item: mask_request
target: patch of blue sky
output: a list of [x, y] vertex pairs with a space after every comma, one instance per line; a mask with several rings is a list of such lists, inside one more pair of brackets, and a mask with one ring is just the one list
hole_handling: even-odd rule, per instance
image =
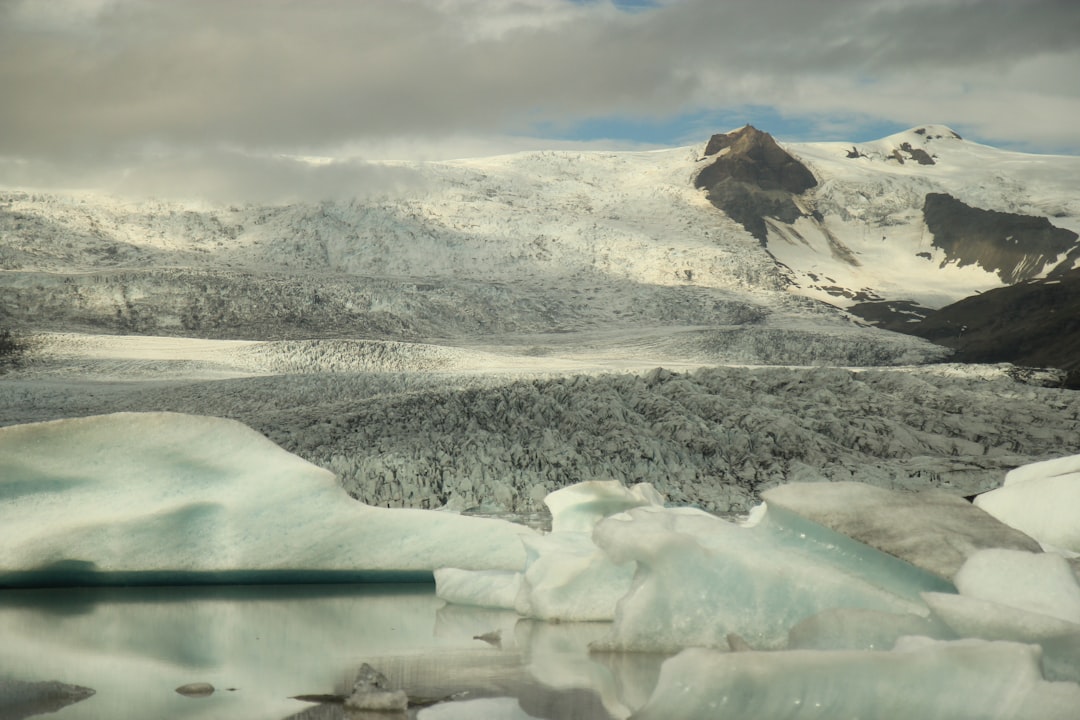
[[593, 5], [603, 3], [609, 3], [619, 9], [628, 12], [638, 12], [651, 9], [662, 4], [659, 0], [570, 0], [568, 1], [578, 5]]
[[570, 141], [605, 141], [624, 142], [629, 146], [673, 147], [703, 143], [714, 133], [727, 132], [747, 124], [769, 133], [781, 141], [794, 142], [838, 141], [863, 142], [880, 138], [907, 129], [907, 125], [864, 116], [838, 115], [803, 115], [783, 113], [770, 106], [743, 106], [734, 108], [704, 110], [658, 118], [626, 115], [615, 115], [557, 124], [541, 124], [531, 129], [537, 136]]

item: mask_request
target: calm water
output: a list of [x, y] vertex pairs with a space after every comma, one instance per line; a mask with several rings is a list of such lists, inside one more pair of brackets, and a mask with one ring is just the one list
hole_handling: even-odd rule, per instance
[[[513, 613], [449, 606], [436, 598], [432, 584], [405, 585], [334, 585], [184, 588], [108, 588], [48, 590], [9, 590], [0, 592], [0, 676], [26, 680], [59, 680], [96, 689], [95, 696], [46, 717], [55, 719], [196, 718], [251, 719], [343, 717], [340, 706], [326, 708], [288, 698], [303, 694], [347, 693], [361, 663], [368, 662], [413, 696], [456, 698], [409, 715], [424, 720], [460, 718], [538, 718], [594, 720], [621, 716], [644, 702], [655, 683], [660, 656], [590, 656], [586, 645], [606, 632], [605, 624], [549, 624], [519, 620]], [[176, 694], [175, 687], [194, 682], [211, 682], [218, 690], [208, 697], [195, 699]], [[501, 636], [495, 645], [473, 637], [492, 633]]]

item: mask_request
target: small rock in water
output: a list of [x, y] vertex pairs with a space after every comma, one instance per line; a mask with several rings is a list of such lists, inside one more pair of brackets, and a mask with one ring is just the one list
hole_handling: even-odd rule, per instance
[[35, 715], [55, 712], [67, 706], [82, 701], [96, 693], [91, 688], [54, 681], [25, 681], [0, 678], [0, 716], [3, 720], [23, 718]]
[[482, 641], [497, 648], [501, 648], [502, 641], [501, 640], [501, 628], [493, 631], [472, 637], [473, 639]]
[[389, 682], [387, 677], [365, 662], [360, 669], [351, 694], [345, 701], [346, 708], [357, 710], [382, 711], [388, 711], [407, 710], [409, 701], [407, 694], [401, 690], [391, 690], [387, 688]]
[[175, 689], [176, 692], [187, 697], [198, 698], [208, 697], [214, 693], [215, 689], [212, 684], [203, 682], [197, 682], [181, 685]]
[[727, 634], [726, 638], [731, 652], [748, 652], [754, 649], [741, 636], [733, 632]]

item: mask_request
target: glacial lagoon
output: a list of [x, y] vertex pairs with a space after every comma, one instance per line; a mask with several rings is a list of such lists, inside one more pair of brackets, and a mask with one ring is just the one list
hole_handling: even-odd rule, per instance
[[[606, 665], [601, 654], [590, 658], [586, 644], [607, 632], [607, 623], [543, 623], [521, 620], [514, 613], [448, 605], [436, 597], [432, 583], [402, 584], [25, 589], [0, 592], [0, 677], [61, 681], [95, 689], [95, 695], [46, 717], [67, 720], [136, 718], [262, 720], [295, 717], [344, 717], [341, 705], [323, 706], [290, 698], [300, 695], [348, 695], [358, 668], [366, 661], [416, 699], [445, 700], [410, 714], [425, 720], [461, 717], [606, 719], [626, 713], [625, 702], [644, 703], [658, 674], [663, 655], [624, 655]], [[216, 690], [205, 698], [180, 695], [174, 689], [198, 681], [212, 684]]]

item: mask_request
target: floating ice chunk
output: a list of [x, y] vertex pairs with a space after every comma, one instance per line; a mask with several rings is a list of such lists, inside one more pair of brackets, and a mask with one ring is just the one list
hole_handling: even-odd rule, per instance
[[637, 720], [716, 717], [821, 720], [843, 717], [961, 720], [1073, 720], [1080, 705], [1080, 685], [1044, 681], [1039, 670], [1039, 648], [1024, 644], [971, 641], [939, 642], [923, 638], [902, 640], [894, 651], [806, 651], [726, 653], [700, 648], [688, 649], [664, 663], [656, 689], [646, 706], [633, 716]]
[[926, 593], [923, 597], [933, 614], [960, 636], [1040, 644], [1044, 652], [1044, 665], [1049, 676], [1062, 679], [1080, 680], [1080, 588], [1067, 561], [1055, 554], [1035, 554], [1005, 550], [985, 550], [971, 556], [956, 577], [956, 583], [961, 595]]
[[175, 688], [175, 692], [181, 695], [193, 698], [203, 698], [208, 697], [214, 694], [216, 690], [214, 686], [210, 683], [204, 682], [191, 682]]
[[1039, 613], [1074, 623], [1080, 623], [1080, 586], [1067, 560], [1055, 554], [1038, 554], [1002, 549], [990, 549], [974, 554], [955, 576], [955, 583], [960, 593], [967, 596], [999, 603], [1030, 612]]
[[1033, 537], [1046, 549], [1073, 555], [1080, 553], [1080, 491], [1080, 455], [1021, 466], [1010, 472], [1003, 487], [982, 494], [975, 498], [975, 505], [1005, 523]]
[[[607, 516], [635, 506], [662, 506], [663, 498], [648, 484], [640, 484], [628, 489], [616, 481], [591, 481], [570, 486], [549, 494], [544, 500], [552, 511], [552, 531], [549, 535], [522, 536], [525, 553], [524, 573], [516, 577], [489, 573], [437, 572], [436, 579], [438, 596], [450, 602], [491, 607], [514, 608], [522, 617], [566, 621], [612, 620], [616, 602], [628, 591], [634, 570], [633, 564], [617, 565], [594, 543], [589, 533], [597, 522]], [[516, 587], [516, 597], [508, 602], [508, 595]]]
[[455, 568], [441, 568], [435, 570], [436, 595], [447, 602], [462, 605], [513, 610], [521, 588], [523, 576], [521, 572], [493, 570], [485, 571], [474, 571]]
[[941, 639], [955, 639], [955, 635], [945, 623], [934, 617], [927, 617], [911, 614], [899, 614], [857, 609], [829, 609], [807, 618], [790, 629], [788, 639], [788, 649], [836, 650], [891, 650], [899, 638], [906, 636], [923, 636]]
[[25, 718], [35, 715], [53, 713], [67, 706], [84, 700], [94, 695], [96, 690], [86, 687], [55, 681], [28, 681], [0, 678], [0, 718], [11, 719]]
[[390, 689], [388, 680], [385, 675], [374, 669], [371, 665], [364, 663], [359, 670], [350, 695], [345, 700], [345, 707], [350, 710], [389, 712], [406, 710], [409, 702], [407, 693], [399, 689]]
[[1003, 485], [1008, 486], [1021, 483], [1029, 480], [1080, 474], [1080, 454], [1027, 464], [1010, 470], [1005, 476]]
[[166, 573], [216, 573], [225, 580], [240, 572], [313, 570], [320, 572], [406, 571], [423, 572], [450, 565], [472, 569], [520, 569], [525, 559], [519, 536], [535, 532], [511, 523], [422, 510], [387, 510], [366, 506], [349, 498], [329, 473], [287, 452], [240, 423], [223, 419], [168, 413], [125, 413], [0, 428], [0, 548], [0, 583], [47, 582], [62, 584], [102, 581], [100, 573], [122, 575], [125, 582], [162, 581]]
[[1034, 540], [960, 498], [935, 490], [904, 493], [855, 482], [793, 483], [769, 489], [762, 495], [771, 509], [782, 508], [950, 580], [971, 554], [983, 548], [1010, 548], [1033, 551], [1041, 549]]
[[1080, 681], [1080, 625], [1046, 615], [1019, 610], [1014, 607], [976, 598], [944, 593], [925, 593], [924, 600], [931, 609], [933, 616], [946, 625], [958, 636], [983, 639], [1019, 642], [1039, 645], [1043, 652], [1043, 668], [1047, 679]]
[[[635, 509], [603, 520], [594, 531], [594, 539], [615, 562], [637, 562], [637, 570], [630, 590], [618, 603], [610, 638], [598, 647], [623, 650], [670, 651], [689, 646], [728, 647], [727, 635], [734, 632], [756, 648], [783, 646], [791, 626], [828, 608], [861, 608], [887, 612], [924, 614], [928, 613], [917, 592], [941, 588], [940, 581], [880, 552], [817, 526], [821, 534], [815, 537], [810, 523], [802, 533], [765, 521], [753, 527], [742, 527], [693, 509], [666, 509], [652, 507]], [[899, 577], [888, 569], [897, 566], [912, 571]]]
[[958, 636], [994, 640], [1004, 640], [1031, 643], [1038, 643], [1049, 638], [1055, 638], [1080, 633], [1080, 625], [1046, 615], [1020, 610], [1015, 607], [983, 599], [947, 593], [932, 593], [924, 593], [924, 600], [930, 608], [933, 615], [949, 626]]
[[575, 484], [550, 493], [543, 499], [552, 514], [552, 532], [591, 532], [596, 523], [605, 517], [636, 507], [651, 505], [663, 507], [664, 499], [649, 483], [639, 483], [628, 489], [616, 480], [603, 481], [589, 481]]
[[629, 590], [635, 568], [633, 563], [615, 564], [593, 541], [587, 533], [560, 531], [544, 536], [522, 538], [526, 551], [526, 568], [515, 606], [520, 616], [546, 620], [573, 621], [613, 620], [617, 601]]

